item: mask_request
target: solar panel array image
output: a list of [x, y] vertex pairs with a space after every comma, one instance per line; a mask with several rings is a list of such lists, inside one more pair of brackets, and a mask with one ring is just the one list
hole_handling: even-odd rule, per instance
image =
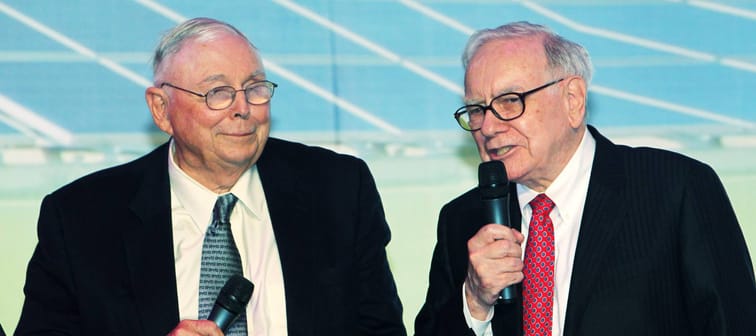
[[[274, 103], [274, 132], [324, 132], [367, 131], [390, 134], [404, 131], [456, 129], [450, 115], [459, 104], [462, 88], [462, 70], [458, 57], [469, 34], [478, 28], [491, 27], [513, 20], [527, 20], [547, 24], [568, 38], [583, 43], [591, 53], [597, 69], [590, 98], [593, 110], [599, 110], [590, 121], [599, 126], [680, 126], [719, 124], [754, 128], [754, 113], [745, 106], [745, 97], [756, 83], [756, 45], [748, 32], [756, 31], [753, 8], [742, 8], [734, 13], [671, 2], [612, 3], [599, 5], [553, 2], [543, 5], [528, 2], [404, 1], [276, 1], [211, 3], [199, 4], [180, 1], [150, 1], [122, 2], [82, 1], [72, 4], [7, 1], [2, 5], [4, 42], [0, 48], [2, 76], [0, 94], [30, 114], [38, 115], [70, 134], [113, 133], [138, 133], [152, 130], [151, 121], [142, 98], [144, 88], [151, 84], [150, 54], [160, 34], [184, 18], [199, 16], [215, 17], [233, 23], [249, 36], [264, 55], [270, 78], [280, 83]], [[18, 134], [18, 129], [2, 122], [1, 134]], [[5, 103], [2, 109], [14, 120]]]

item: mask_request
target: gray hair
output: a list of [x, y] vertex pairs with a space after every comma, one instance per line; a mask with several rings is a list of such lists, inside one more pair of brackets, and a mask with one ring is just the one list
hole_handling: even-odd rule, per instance
[[581, 45], [566, 39], [554, 32], [546, 26], [521, 21], [503, 25], [493, 29], [482, 29], [473, 34], [469, 39], [462, 55], [462, 63], [466, 72], [469, 62], [481, 46], [490, 41], [494, 40], [536, 36], [539, 35], [543, 36], [543, 44], [547, 61], [551, 71], [556, 73], [561, 72], [565, 75], [577, 75], [583, 78], [589, 84], [592, 77], [593, 67], [587, 50]]
[[215, 19], [199, 17], [187, 20], [165, 33], [156, 47], [152, 60], [153, 68], [153, 76], [156, 80], [163, 69], [165, 63], [169, 63], [169, 59], [180, 50], [184, 43], [189, 40], [202, 41], [209, 41], [223, 34], [229, 33], [244, 38], [252, 49], [257, 50], [241, 31], [229, 24]]

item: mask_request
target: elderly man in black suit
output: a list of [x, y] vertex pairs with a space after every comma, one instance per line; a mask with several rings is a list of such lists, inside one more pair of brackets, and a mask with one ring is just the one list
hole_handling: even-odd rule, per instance
[[[461, 127], [471, 132], [483, 161], [503, 161], [508, 174], [512, 228], [486, 221], [479, 188], [473, 189], [446, 204], [440, 212], [437, 243], [434, 251], [426, 300], [416, 319], [416, 335], [567, 335], [571, 336], [642, 335], [753, 335], [756, 330], [756, 288], [751, 260], [740, 228], [721, 182], [710, 167], [687, 157], [663, 150], [615, 145], [586, 123], [587, 89], [592, 69], [587, 50], [540, 25], [519, 22], [477, 32], [470, 38], [462, 58], [465, 69], [465, 105], [454, 114]], [[499, 299], [501, 290], [513, 285], [517, 297], [506, 304]]]
[[[184, 22], [167, 33], [157, 47], [154, 60], [154, 86], [146, 89], [146, 100], [156, 125], [172, 137], [170, 141], [135, 161], [86, 176], [48, 195], [43, 201], [38, 226], [39, 241], [28, 267], [25, 289], [26, 298], [16, 334], [117, 335], [222, 335], [222, 331], [206, 315], [219, 290], [202, 287], [224, 274], [242, 274], [256, 286], [246, 309], [228, 334], [281, 335], [405, 335], [400, 302], [384, 250], [391, 237], [372, 175], [362, 159], [269, 137], [271, 98], [277, 85], [268, 80], [256, 48], [236, 28], [217, 20], [198, 18]], [[225, 243], [207, 242], [222, 236]]]

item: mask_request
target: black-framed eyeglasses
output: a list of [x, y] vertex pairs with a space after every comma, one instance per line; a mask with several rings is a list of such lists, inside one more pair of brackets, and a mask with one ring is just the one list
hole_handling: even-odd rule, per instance
[[256, 105], [262, 105], [268, 103], [273, 96], [275, 88], [279, 85], [267, 80], [254, 82], [241, 89], [236, 89], [231, 86], [222, 86], [211, 89], [207, 93], [202, 94], [183, 88], [179, 87], [168, 82], [161, 83], [160, 87], [167, 86], [174, 88], [199, 97], [203, 97], [208, 108], [215, 110], [221, 110], [227, 108], [233, 104], [237, 92], [244, 91], [245, 99], [249, 104]]
[[526, 97], [550, 86], [560, 82], [566, 78], [562, 78], [547, 83], [531, 90], [522, 93], [514, 92], [504, 93], [493, 98], [488, 105], [474, 104], [462, 106], [454, 113], [454, 118], [462, 128], [468, 131], [478, 131], [482, 126], [486, 111], [490, 109], [495, 117], [503, 121], [511, 121], [523, 115], [525, 110], [525, 101]]

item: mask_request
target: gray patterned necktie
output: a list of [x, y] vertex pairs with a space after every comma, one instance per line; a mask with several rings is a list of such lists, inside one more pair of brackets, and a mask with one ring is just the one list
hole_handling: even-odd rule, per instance
[[[238, 199], [233, 194], [229, 193], [218, 197], [214, 207], [212, 221], [206, 233], [203, 245], [201, 264], [199, 292], [199, 319], [205, 319], [210, 314], [218, 294], [227, 280], [234, 274], [243, 274], [240, 256], [232, 235], [230, 224], [230, 215]], [[243, 312], [236, 321], [229, 328], [225, 335], [247, 335], [246, 314]]]

